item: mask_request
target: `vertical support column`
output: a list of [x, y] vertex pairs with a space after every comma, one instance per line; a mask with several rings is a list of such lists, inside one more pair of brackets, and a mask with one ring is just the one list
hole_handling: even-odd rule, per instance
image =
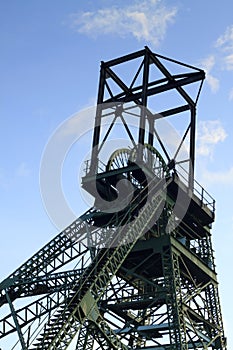
[[143, 148], [145, 141], [146, 116], [147, 99], [148, 99], [147, 93], [149, 76], [150, 55], [150, 54], [149, 50], [145, 49], [144, 64], [143, 73], [143, 77], [142, 98], [142, 105], [140, 119], [139, 132], [138, 141], [139, 149], [138, 147], [137, 160], [139, 161], [143, 159]]
[[188, 346], [186, 340], [185, 322], [184, 321], [182, 306], [181, 285], [179, 266], [178, 256], [172, 251], [171, 245], [163, 247], [163, 254], [162, 259], [163, 263], [164, 277], [165, 284], [167, 291], [167, 312], [168, 318], [170, 339], [171, 349], [178, 350], [188, 350]]
[[215, 339], [215, 344], [214, 349], [225, 350], [226, 350], [226, 339], [224, 335], [223, 327], [223, 323], [220, 305], [218, 290], [218, 286], [211, 283], [207, 286], [206, 294], [206, 298], [208, 307], [208, 315], [209, 321], [216, 327], [211, 330], [211, 334], [210, 335], [212, 339]]
[[5, 289], [5, 292], [6, 298], [10, 308], [11, 312], [16, 328], [19, 338], [20, 343], [22, 347], [22, 350], [27, 350], [26, 344], [24, 340], [22, 332], [19, 324], [17, 318], [14, 307], [9, 296], [8, 292]]
[[193, 190], [194, 184], [194, 171], [195, 153], [195, 138], [196, 120], [196, 106], [194, 105], [190, 105], [191, 118], [190, 129], [190, 151], [189, 174], [189, 189], [192, 190]]
[[154, 137], [154, 119], [151, 114], [148, 119], [149, 127], [148, 142], [149, 145], [153, 147]]
[[[151, 114], [148, 119], [149, 126], [148, 143], [149, 145], [153, 147], [154, 137], [154, 119]], [[151, 170], [153, 167], [153, 155], [152, 153], [148, 148], [147, 152], [148, 150], [148, 164]]]
[[77, 338], [76, 349], [74, 350], [92, 350], [94, 345], [94, 341], [93, 334], [91, 334], [91, 329], [89, 325], [88, 326], [88, 321], [83, 325], [79, 332], [78, 339]]
[[102, 114], [102, 107], [104, 96], [104, 91], [106, 75], [105, 67], [104, 62], [101, 62], [101, 66], [100, 75], [99, 85], [97, 103], [94, 131], [93, 138], [92, 151], [90, 169], [90, 174], [93, 175], [97, 172], [96, 171], [98, 164], [98, 148], [100, 137], [101, 120]]

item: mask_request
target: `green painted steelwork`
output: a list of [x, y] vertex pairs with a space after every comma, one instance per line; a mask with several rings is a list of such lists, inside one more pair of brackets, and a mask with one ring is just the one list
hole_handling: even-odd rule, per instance
[[[146, 49], [101, 64], [101, 68], [97, 110], [93, 141], [92, 157], [81, 185], [93, 195], [97, 184], [105, 199], [114, 199], [117, 193], [116, 184], [119, 179], [129, 180], [133, 186], [134, 194], [129, 204], [124, 209], [110, 213], [101, 211], [96, 200], [94, 206], [47, 244], [0, 284], [0, 306], [10, 305], [11, 313], [4, 314], [0, 322], [0, 339], [17, 334], [20, 341], [14, 349], [43, 350], [68, 350], [71, 346], [77, 350], [103, 349], [147, 350], [223, 350], [227, 349], [219, 300], [217, 276], [211, 237], [211, 228], [215, 215], [215, 201], [193, 178], [195, 147], [195, 120], [196, 106], [205, 74], [202, 70], [158, 55]], [[182, 113], [188, 113], [190, 121], [173, 156], [169, 153], [154, 124], [156, 119], [176, 115], [177, 117]], [[116, 149], [105, 165], [99, 156], [114, 127], [116, 120], [120, 121], [131, 143], [131, 149]], [[159, 114], [150, 112], [148, 108], [149, 99], [167, 91], [179, 94], [183, 104], [168, 107]], [[134, 63], [140, 61], [129, 86], [114, 70], [117, 65]], [[178, 154], [187, 138], [189, 134], [189, 160], [183, 159], [181, 164], [187, 163], [188, 170], [179, 172]], [[101, 121], [110, 102], [112, 118], [109, 128], [101, 140]], [[184, 86], [197, 82], [201, 84], [195, 99], [186, 93]], [[139, 122], [136, 136], [127, 123], [127, 113], [133, 115]], [[167, 70], [166, 64], [178, 65], [185, 73], [172, 74]], [[160, 78], [156, 81], [151, 74], [151, 68], [156, 68]], [[111, 81], [119, 87], [117, 93], [111, 90]], [[177, 201], [179, 195], [183, 200]]]

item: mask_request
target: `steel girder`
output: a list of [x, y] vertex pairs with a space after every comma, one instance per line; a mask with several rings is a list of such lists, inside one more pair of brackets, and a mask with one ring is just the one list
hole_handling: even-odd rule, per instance
[[[166, 223], [159, 235], [152, 236], [147, 240], [138, 240], [142, 231], [157, 209], [154, 201], [145, 207], [132, 229], [133, 236], [138, 238], [130, 244], [117, 249], [101, 250], [91, 259], [89, 250], [81, 254], [83, 267], [75, 272], [59, 273], [32, 278], [31, 284], [26, 279], [24, 292], [26, 297], [26, 290], [31, 296], [32, 290], [30, 286], [43, 283], [53, 290], [57, 288], [54, 294], [48, 294], [15, 313], [22, 328], [33, 321], [39, 321], [46, 314], [47, 322], [41, 324], [40, 337], [31, 349], [66, 349], [76, 334], [81, 329], [79, 337], [85, 344], [84, 350], [93, 346], [93, 338], [99, 345], [100, 349], [117, 348], [139, 349], [154, 346], [155, 349], [194, 349], [198, 348], [226, 350], [218, 292], [215, 265], [205, 258], [213, 255], [213, 251], [210, 243], [209, 230], [203, 231], [207, 235], [202, 237], [196, 234], [196, 245], [192, 226], [189, 231], [184, 222], [170, 235], [165, 234]], [[9, 315], [2, 320], [2, 336], [17, 330]], [[181, 239], [185, 232], [189, 232], [189, 244]], [[98, 235], [105, 234], [104, 229], [100, 227]], [[65, 288], [63, 281], [68, 281]], [[192, 248], [201, 247], [199, 251]], [[15, 288], [20, 288], [18, 283]]]
[[[165, 57], [154, 53], [146, 46], [145, 49], [107, 62], [102, 62], [101, 66], [97, 104], [97, 109], [93, 139], [92, 155], [91, 162], [90, 174], [95, 174], [98, 163], [99, 152], [101, 147], [101, 125], [102, 117], [104, 117], [102, 109], [104, 105], [119, 104], [125, 104], [132, 103], [136, 105], [145, 107], [147, 110], [142, 112], [138, 129], [138, 137], [134, 142], [139, 145], [138, 155], [138, 159], [142, 159], [142, 150], [140, 146], [146, 144], [146, 118], [148, 118], [150, 125], [150, 134], [147, 142], [153, 147], [154, 138], [158, 138], [159, 142], [161, 142], [157, 136], [153, 126], [156, 119], [178, 114], [185, 111], [190, 111], [190, 122], [188, 122], [184, 138], [181, 142], [182, 144], [189, 134], [189, 165], [189, 186], [193, 189], [193, 176], [195, 153], [195, 132], [196, 106], [205, 76], [204, 71], [200, 69]], [[151, 113], [149, 109], [149, 98], [157, 96], [167, 91], [174, 91], [174, 95], [178, 95], [180, 98], [177, 107], [162, 110], [157, 113]], [[129, 83], [124, 80], [116, 71], [119, 66], [131, 63], [134, 71], [137, 65], [136, 73], [132, 77]], [[196, 83], [201, 83], [194, 97], [187, 93], [184, 87]], [[166, 66], [169, 64], [173, 64], [183, 69], [183, 73], [179, 74], [170, 73]], [[161, 146], [169, 161], [171, 160], [162, 142]], [[157, 72], [157, 78], [153, 78], [151, 73], [153, 70]]]
[[[175, 225], [175, 220], [179, 219], [179, 211], [175, 211], [176, 192], [180, 185], [179, 177], [170, 174], [162, 183], [163, 187], [156, 190], [145, 204], [145, 193], [124, 212], [118, 218], [105, 215], [96, 208], [92, 208], [56, 237], [5, 280], [1, 283], [0, 304], [4, 307], [8, 302], [12, 312], [1, 319], [0, 338], [18, 331], [22, 350], [68, 349], [73, 343], [77, 350], [81, 349], [178, 350], [196, 349], [215, 350], [226, 350], [226, 340], [224, 334], [210, 230], [210, 226], [214, 219], [214, 202], [206, 201], [203, 194], [206, 192], [201, 187], [201, 197], [194, 194], [194, 184], [193, 171], [188, 173], [188, 182], [181, 186], [192, 201], [179, 225]], [[119, 117], [137, 153], [137, 160], [142, 160], [143, 148], [146, 143], [145, 123], [148, 122], [148, 145], [153, 148], [156, 138], [171, 170], [182, 144], [189, 133], [189, 144], [190, 169], [194, 167], [195, 143], [195, 121], [196, 105], [205, 74], [202, 70], [152, 53], [147, 47], [143, 50], [108, 62], [102, 62], [101, 69], [95, 129], [94, 130], [92, 157], [89, 172], [83, 180], [83, 185], [99, 176], [100, 180], [123, 173], [137, 170], [132, 165], [125, 169], [117, 169], [96, 174], [99, 153], [108, 137], [118, 117]], [[190, 120], [173, 159], [169, 154], [154, 125], [154, 120], [190, 111]], [[178, 106], [164, 109], [159, 114], [150, 112], [148, 108], [149, 97], [175, 90], [182, 100]], [[117, 66], [137, 59], [141, 61], [131, 82], [127, 83], [113, 70]], [[137, 140], [130, 129], [123, 113], [133, 114], [132, 109], [118, 107], [130, 103], [147, 109], [140, 108]], [[117, 106], [113, 111], [113, 118], [109, 129], [101, 141], [100, 135], [101, 121], [105, 111], [100, 105], [112, 104]], [[185, 90], [186, 85], [200, 82], [196, 98], [192, 98]], [[178, 65], [187, 70], [183, 73], [171, 74], [166, 67], [166, 62]], [[151, 67], [156, 67], [161, 77], [154, 79], [150, 79]], [[158, 222], [151, 226], [161, 208], [163, 203], [162, 214]], [[64, 266], [73, 263], [74, 270], [64, 271]], [[142, 167], [143, 171], [153, 177], [151, 171]], [[168, 221], [172, 227], [171, 217], [175, 227], [168, 230]], [[111, 83], [118, 87], [118, 91], [113, 89]], [[33, 300], [27, 301], [27, 297], [33, 296]], [[102, 242], [111, 243], [106, 247]], [[20, 303], [26, 300], [26, 306]]]

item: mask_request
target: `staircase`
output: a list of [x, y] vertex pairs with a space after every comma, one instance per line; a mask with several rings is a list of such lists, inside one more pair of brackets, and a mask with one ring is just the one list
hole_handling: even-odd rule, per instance
[[146, 228], [148, 223], [156, 214], [164, 200], [165, 193], [163, 185], [158, 191], [154, 193], [150, 200], [140, 211], [137, 217], [127, 227], [127, 232], [125, 226], [117, 228], [116, 235], [111, 243], [114, 247], [114, 240], [119, 243], [119, 237], [123, 238], [122, 244], [112, 248], [101, 249], [95, 257], [92, 262], [85, 270], [74, 289], [70, 292], [68, 297], [64, 302], [45, 326], [43, 333], [39, 336], [30, 350], [51, 350], [66, 349], [78, 331], [87, 319], [103, 327], [100, 327], [106, 335], [106, 327], [111, 335], [113, 346], [110, 348], [117, 349], [124, 348], [123, 345], [114, 333], [100, 316], [98, 309], [97, 303], [105, 291], [108, 284], [121, 266]]

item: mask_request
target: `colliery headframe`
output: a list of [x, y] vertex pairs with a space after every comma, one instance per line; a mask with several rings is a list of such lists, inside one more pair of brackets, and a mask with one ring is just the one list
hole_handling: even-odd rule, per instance
[[[94, 199], [94, 205], [47, 244], [1, 283], [0, 303], [2, 312], [0, 338], [7, 339], [12, 342], [12, 349], [48, 350], [66, 349], [181, 350], [196, 349], [227, 350], [219, 298], [217, 276], [211, 237], [211, 228], [215, 218], [215, 201], [194, 178], [195, 152], [196, 108], [205, 76], [203, 70], [154, 53], [146, 46], [144, 49], [101, 64], [91, 158], [87, 163], [81, 185]], [[118, 146], [109, 153], [109, 140], [119, 134]], [[121, 146], [122, 136], [129, 146]]]

